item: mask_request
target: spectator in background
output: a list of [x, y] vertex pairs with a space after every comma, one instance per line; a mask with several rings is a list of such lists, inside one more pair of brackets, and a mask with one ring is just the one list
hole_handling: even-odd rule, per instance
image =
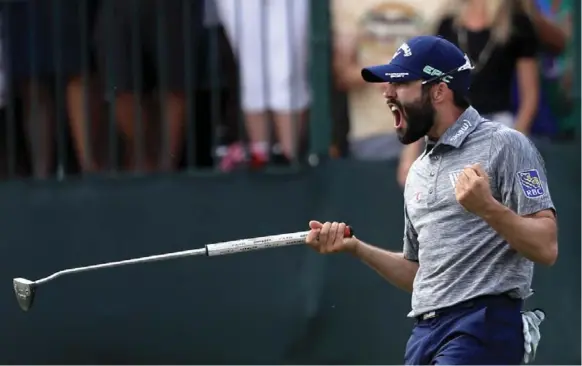
[[[425, 25], [442, 1], [409, 0], [405, 1], [383, 0], [332, 0], [331, 5], [334, 44], [333, 65], [336, 87], [347, 94], [349, 121], [349, 153], [353, 158], [363, 160], [391, 160], [396, 161], [401, 157], [402, 145], [395, 134], [393, 117], [386, 107], [382, 107], [384, 99], [382, 87], [363, 82], [361, 70], [364, 66], [385, 63], [392, 58], [398, 47], [407, 39], [423, 33]], [[399, 172], [398, 181], [404, 181], [407, 170], [402, 177]]]
[[[535, 28], [541, 44], [541, 51], [538, 57], [540, 65], [540, 101], [537, 115], [532, 124], [531, 134], [535, 142], [539, 145], [544, 140], [559, 138], [572, 138], [579, 122], [574, 113], [572, 91], [573, 63], [571, 35], [572, 27], [572, 1], [566, 0], [520, 0], [519, 4], [523, 10], [530, 18]], [[513, 109], [519, 108], [519, 90], [516, 82], [513, 84]]]
[[[64, 90], [56, 90], [55, 83], [60, 79], [67, 87], [66, 102], [75, 137], [79, 137], [80, 126], [86, 123], [86, 117], [83, 111], [83, 97], [84, 87], [78, 81], [83, 72], [83, 66], [81, 49], [83, 42], [87, 43], [88, 39], [82, 40], [83, 26], [88, 27], [90, 20], [82, 18], [79, 13], [80, 0], [63, 0], [59, 1], [37, 0], [25, 0], [17, 2], [3, 2], [2, 7], [5, 36], [3, 40], [7, 58], [7, 67], [15, 96], [23, 101], [24, 127], [31, 158], [33, 177], [38, 178], [47, 178], [52, 171], [55, 161], [56, 109], [56, 93], [64, 93]], [[94, 123], [99, 124], [99, 116], [95, 107], [98, 101], [89, 90], [89, 110], [95, 113], [91, 116]], [[85, 145], [78, 142], [77, 146], [80, 160], [84, 161]], [[95, 1], [88, 0], [87, 10], [95, 6]], [[84, 169], [91, 170], [96, 166], [90, 162]], [[91, 10], [86, 15], [90, 19]]]
[[554, 55], [558, 55], [565, 51], [568, 45], [569, 39], [571, 34], [573, 5], [572, 0], [517, 0], [518, 9], [528, 15], [536, 30], [541, 46], [541, 51]]
[[[485, 117], [507, 125], [529, 135], [533, 120], [536, 114], [540, 91], [537, 59], [538, 49], [538, 41], [535, 29], [529, 17], [518, 9], [515, 2], [504, 0], [449, 0], [442, 8], [442, 15], [435, 23], [435, 33], [457, 45], [469, 56], [474, 66], [472, 77], [472, 84], [469, 97], [473, 106]], [[402, 160], [401, 170], [406, 172], [420, 151], [420, 142], [406, 147], [408, 160]], [[520, 102], [517, 113], [513, 114], [511, 95], [513, 76], [516, 75], [520, 96]]]
[[[482, 115], [515, 128], [527, 135], [536, 112], [539, 94], [537, 55], [538, 51], [538, 40], [533, 24], [527, 15], [517, 11], [513, 3], [505, 0], [449, 0], [444, 16], [437, 25], [436, 34], [440, 35], [459, 46], [471, 59], [475, 68], [472, 75], [473, 79], [470, 95], [470, 99], [473, 105]], [[511, 81], [515, 72], [517, 72], [521, 100], [518, 112], [515, 116], [511, 112]]]
[[[194, 115], [189, 119], [190, 129], [193, 133], [187, 142], [194, 140], [194, 146], [187, 145], [185, 160], [186, 165], [196, 165], [197, 167], [210, 168], [216, 164], [214, 157], [219, 154], [230, 144], [240, 140], [239, 131], [239, 118], [240, 114], [239, 93], [238, 66], [223, 27], [218, 16], [218, 12], [214, 0], [204, 0], [205, 4], [204, 19], [204, 26], [200, 38], [199, 55], [196, 56], [198, 61], [193, 77], [195, 86], [193, 103]], [[229, 163], [236, 163], [231, 156]], [[223, 164], [229, 159], [223, 159]]]
[[386, 107], [381, 107], [382, 93], [378, 86], [365, 83], [361, 75], [361, 69], [366, 65], [380, 64], [388, 61], [403, 41], [420, 33], [418, 10], [413, 6], [398, 2], [335, 0], [331, 4], [334, 36], [333, 53], [333, 64], [334, 80], [338, 87], [348, 93], [348, 108], [350, 128], [349, 133], [349, 147], [351, 157], [362, 160], [386, 160], [395, 159], [400, 155], [401, 145], [396, 136], [391, 114], [386, 112]]
[[[192, 0], [141, 0], [137, 1], [125, 0], [102, 0], [96, 30], [97, 46], [99, 57], [99, 66], [106, 83], [109, 78], [108, 92], [114, 95], [115, 115], [124, 143], [124, 167], [130, 170], [139, 169], [137, 160], [140, 149], [146, 171], [163, 170], [171, 170], [177, 167], [181, 159], [184, 139], [183, 131], [185, 120], [186, 97], [184, 81], [185, 69], [196, 65], [185, 65], [185, 47], [191, 47], [195, 56], [197, 52], [198, 37], [202, 28], [204, 1]], [[189, 25], [183, 22], [187, 3], [191, 12]], [[184, 45], [185, 32], [191, 32], [192, 45]], [[142, 134], [136, 131], [136, 125], [141, 127]], [[155, 77], [151, 80], [147, 77], [151, 74]]]
[[79, 164], [83, 172], [95, 172], [104, 170], [106, 166], [106, 155], [108, 142], [107, 125], [104, 120], [102, 88], [96, 74], [96, 66], [93, 43], [93, 33], [98, 8], [100, 0], [67, 0], [67, 17], [62, 19], [65, 29], [72, 31], [78, 29], [78, 33], [72, 33], [67, 36], [74, 42], [74, 46], [70, 43], [64, 45], [72, 55], [81, 64], [82, 72], [71, 77], [66, 87], [67, 109], [73, 142]]
[[[246, 131], [249, 139], [252, 162], [260, 167], [267, 161], [270, 153], [270, 130], [268, 125], [270, 111], [275, 123], [275, 132], [282, 155], [289, 161], [298, 156], [299, 141], [305, 136], [307, 114], [311, 99], [307, 73], [309, 21], [309, 0], [215, 0], [220, 18], [237, 59], [240, 68], [242, 108], [245, 116]], [[240, 150], [235, 146], [234, 151]]]

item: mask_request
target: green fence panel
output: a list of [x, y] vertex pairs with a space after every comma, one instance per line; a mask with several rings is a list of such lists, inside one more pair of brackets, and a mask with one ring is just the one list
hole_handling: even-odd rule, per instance
[[311, 30], [310, 53], [311, 57], [310, 76], [313, 92], [313, 104], [310, 117], [310, 153], [318, 155], [327, 155], [331, 142], [332, 119], [331, 112], [331, 99], [332, 74], [331, 70], [332, 60], [332, 52], [330, 25], [331, 20], [329, 0], [322, 0], [320, 1], [311, 1]]

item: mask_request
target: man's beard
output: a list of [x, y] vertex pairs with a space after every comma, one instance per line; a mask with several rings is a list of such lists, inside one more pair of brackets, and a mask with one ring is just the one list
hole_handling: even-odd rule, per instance
[[407, 145], [415, 142], [427, 135], [430, 130], [433, 126], [436, 112], [431, 102], [429, 93], [423, 90], [420, 100], [411, 103], [403, 104], [397, 103], [407, 122], [406, 127], [398, 130], [397, 131], [398, 138], [401, 143]]

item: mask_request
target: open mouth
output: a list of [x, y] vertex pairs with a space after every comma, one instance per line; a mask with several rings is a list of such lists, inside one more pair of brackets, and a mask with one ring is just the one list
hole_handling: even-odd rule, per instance
[[402, 127], [403, 118], [403, 115], [401, 111], [397, 105], [392, 103], [388, 103], [388, 105], [394, 117], [394, 126], [397, 130], [398, 129]]

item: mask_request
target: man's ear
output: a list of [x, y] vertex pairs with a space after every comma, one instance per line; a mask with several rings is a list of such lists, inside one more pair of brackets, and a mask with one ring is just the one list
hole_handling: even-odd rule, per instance
[[446, 98], [446, 94], [448, 90], [448, 86], [444, 82], [440, 82], [433, 87], [431, 92], [433, 101], [437, 103], [441, 102]]

